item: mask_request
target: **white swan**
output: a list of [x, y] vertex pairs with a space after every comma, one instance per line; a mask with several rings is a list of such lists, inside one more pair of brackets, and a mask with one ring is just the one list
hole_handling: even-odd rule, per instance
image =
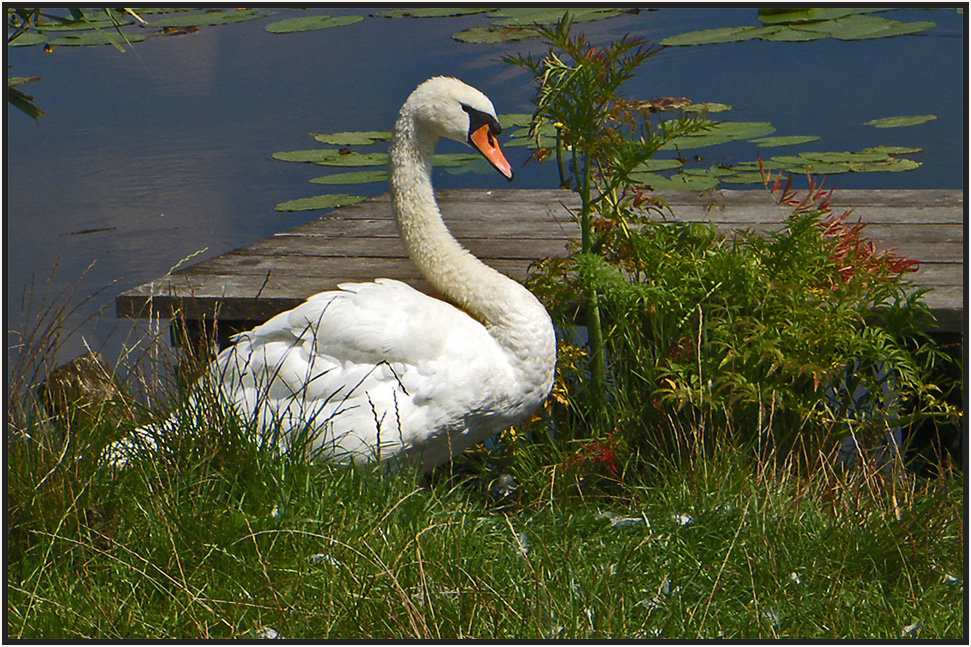
[[391, 459], [417, 463], [424, 472], [448, 461], [463, 450], [528, 417], [550, 393], [555, 363], [555, 336], [550, 317], [538, 300], [524, 287], [479, 261], [451, 236], [441, 218], [431, 181], [433, 151], [440, 136], [470, 144], [510, 181], [514, 173], [494, 140], [501, 131], [492, 103], [483, 93], [453, 78], [435, 77], [421, 84], [407, 99], [396, 123], [390, 153], [392, 203], [400, 236], [413, 262], [445, 300], [434, 299], [396, 280], [341, 284], [338, 290], [318, 293], [300, 305], [233, 339], [236, 344], [220, 353], [205, 376], [219, 386], [221, 396], [246, 419], [255, 421], [261, 433], [277, 433], [284, 445], [296, 434], [310, 432], [310, 456], [327, 460], [366, 462]]

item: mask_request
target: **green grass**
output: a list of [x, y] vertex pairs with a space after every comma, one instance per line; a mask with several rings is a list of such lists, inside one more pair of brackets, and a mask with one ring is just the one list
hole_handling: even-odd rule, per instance
[[121, 473], [98, 465], [99, 450], [119, 432], [113, 424], [36, 422], [8, 440], [8, 568], [7, 637], [31, 639], [252, 638], [268, 628], [292, 639], [623, 638], [899, 638], [906, 627], [922, 623], [910, 636], [957, 639], [963, 635], [963, 485], [949, 473], [929, 481], [862, 467], [840, 475], [825, 466], [808, 478], [728, 449], [618, 481], [594, 464], [569, 468], [560, 458], [573, 450], [563, 442], [518, 447], [511, 469], [521, 483], [513, 494], [502, 498], [490, 492], [495, 470], [481, 469], [483, 451], [429, 477], [306, 463], [262, 451], [233, 420], [184, 420], [182, 435], [165, 440], [160, 455], [142, 457]]

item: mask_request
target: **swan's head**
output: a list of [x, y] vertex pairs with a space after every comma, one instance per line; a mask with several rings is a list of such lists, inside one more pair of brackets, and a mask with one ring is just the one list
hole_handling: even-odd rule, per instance
[[456, 79], [447, 77], [434, 77], [419, 85], [409, 97], [402, 109], [402, 115], [409, 115], [420, 129], [430, 134], [433, 138], [444, 137], [468, 144], [484, 156], [494, 168], [511, 181], [513, 177], [513, 170], [500, 149], [496, 138], [502, 130], [492, 103], [482, 92]]

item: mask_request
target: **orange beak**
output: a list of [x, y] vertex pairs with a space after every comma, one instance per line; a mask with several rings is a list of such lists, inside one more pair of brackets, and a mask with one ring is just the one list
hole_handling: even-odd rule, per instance
[[484, 156], [496, 170], [503, 174], [509, 181], [513, 181], [513, 171], [509, 163], [500, 149], [498, 143], [491, 133], [487, 123], [471, 133], [469, 137], [471, 145]]

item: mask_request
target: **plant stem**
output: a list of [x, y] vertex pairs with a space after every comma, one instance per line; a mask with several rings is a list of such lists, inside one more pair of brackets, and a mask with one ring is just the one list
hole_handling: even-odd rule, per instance
[[[591, 353], [591, 368], [595, 397], [595, 403], [598, 410], [603, 402], [606, 386], [606, 378], [604, 348], [598, 293], [592, 282], [587, 291], [587, 302], [585, 307]], [[592, 253], [591, 215], [592, 209], [590, 195], [590, 160], [584, 155], [580, 186], [581, 204], [581, 249], [584, 254]], [[574, 168], [577, 168], [576, 152], [574, 149]]]

